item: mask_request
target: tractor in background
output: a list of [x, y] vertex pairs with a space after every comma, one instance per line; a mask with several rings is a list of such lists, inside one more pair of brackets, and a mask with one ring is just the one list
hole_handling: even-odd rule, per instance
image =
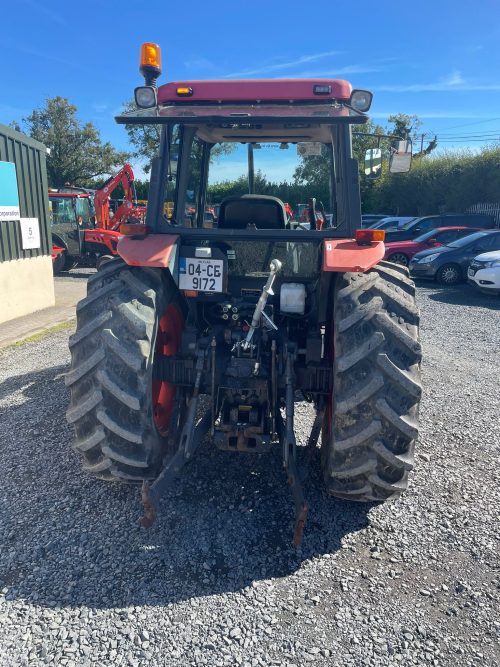
[[[49, 217], [51, 224], [53, 245], [52, 250], [53, 267], [54, 275], [69, 269], [83, 261], [94, 263], [98, 269], [111, 259], [117, 255], [117, 244], [122, 235], [119, 230], [120, 225], [131, 219], [134, 223], [144, 222], [146, 207], [137, 205], [135, 194], [133, 169], [129, 164], [125, 164], [118, 173], [108, 179], [104, 185], [93, 192], [85, 189], [67, 186], [58, 190], [49, 190]], [[125, 196], [114, 213], [110, 206], [110, 195], [121, 185]]]

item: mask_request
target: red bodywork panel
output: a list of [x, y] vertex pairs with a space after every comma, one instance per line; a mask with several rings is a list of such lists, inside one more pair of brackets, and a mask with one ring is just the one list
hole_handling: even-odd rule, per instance
[[353, 240], [325, 240], [323, 243], [323, 271], [330, 272], [365, 272], [377, 264], [384, 257], [385, 249], [383, 241], [373, 242], [369, 245], [359, 245]]
[[65, 248], [58, 246], [54, 246], [53, 244], [51, 252], [52, 261], [54, 262], [59, 255], [66, 250], [65, 249]]
[[119, 241], [117, 251], [127, 264], [131, 266], [144, 266], [158, 268], [168, 268], [173, 249], [176, 245], [179, 238], [179, 235], [152, 234], [140, 239], [125, 236]]
[[[323, 245], [323, 270], [330, 272], [365, 272], [383, 259], [385, 250], [383, 242], [373, 242], [367, 246], [360, 246], [353, 240], [324, 240]], [[152, 234], [140, 239], [125, 236], [119, 241], [117, 251], [127, 264], [131, 266], [143, 266], [168, 269], [173, 250], [179, 239], [179, 235]]]
[[[335, 100], [349, 100], [352, 92], [352, 85], [345, 80], [327, 79], [260, 79], [256, 80], [205, 80], [173, 82], [160, 86], [158, 90], [158, 103], [165, 104], [176, 102], [186, 103], [204, 101], [212, 102], [272, 101], [282, 101], [287, 102], [304, 100], [317, 102]], [[324, 94], [315, 94], [313, 90], [315, 85], [330, 86], [331, 92]], [[193, 93], [189, 96], [177, 95], [177, 88], [191, 88]]]
[[122, 234], [114, 230], [97, 228], [95, 229], [88, 229], [84, 231], [84, 241], [87, 252], [92, 251], [92, 245], [94, 244], [103, 245], [109, 249], [110, 254], [116, 255], [118, 254], [116, 249], [118, 241], [122, 238]]

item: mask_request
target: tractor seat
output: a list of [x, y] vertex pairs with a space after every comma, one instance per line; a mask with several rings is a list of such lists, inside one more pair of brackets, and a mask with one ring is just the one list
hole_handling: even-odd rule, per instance
[[218, 219], [218, 227], [224, 229], [245, 229], [249, 225], [253, 225], [258, 229], [285, 229], [286, 223], [286, 214], [284, 203], [278, 198], [270, 196], [258, 195], [245, 195], [241, 197], [230, 197], [225, 199], [221, 202]]

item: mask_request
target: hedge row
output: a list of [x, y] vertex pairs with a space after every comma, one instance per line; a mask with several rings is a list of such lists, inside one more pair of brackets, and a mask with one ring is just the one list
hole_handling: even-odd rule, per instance
[[402, 215], [422, 215], [440, 212], [462, 212], [478, 202], [500, 202], [500, 145], [483, 148], [479, 154], [470, 151], [448, 152], [437, 155], [414, 159], [411, 171], [406, 174], [392, 174], [385, 172], [365, 194], [363, 205], [365, 211], [380, 211]]

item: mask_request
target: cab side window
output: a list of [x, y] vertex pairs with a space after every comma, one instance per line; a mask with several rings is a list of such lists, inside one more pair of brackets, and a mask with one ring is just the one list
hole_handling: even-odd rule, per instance
[[90, 220], [90, 209], [89, 202], [87, 198], [76, 198], [76, 213], [77, 219], [81, 217], [83, 224], [87, 225]]

